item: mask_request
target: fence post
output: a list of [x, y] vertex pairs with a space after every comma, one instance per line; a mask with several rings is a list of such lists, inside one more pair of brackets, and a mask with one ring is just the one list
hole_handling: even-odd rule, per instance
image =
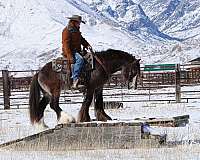
[[176, 64], [176, 72], [175, 76], [176, 74], [175, 79], [175, 84], [176, 92], [175, 90], [176, 94], [176, 102], [179, 103], [181, 102], [181, 90], [180, 77], [181, 73], [180, 72], [180, 64]]
[[2, 70], [3, 84], [3, 90], [4, 104], [4, 109], [10, 109], [10, 83], [9, 74], [8, 70]]

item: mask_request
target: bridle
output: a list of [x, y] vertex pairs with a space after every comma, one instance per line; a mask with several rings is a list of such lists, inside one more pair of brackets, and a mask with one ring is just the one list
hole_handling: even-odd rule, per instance
[[92, 54], [98, 63], [101, 65], [107, 76], [108, 78], [109, 76], [109, 72], [107, 68], [106, 68], [104, 63], [103, 62], [95, 53], [92, 49], [89, 49]]

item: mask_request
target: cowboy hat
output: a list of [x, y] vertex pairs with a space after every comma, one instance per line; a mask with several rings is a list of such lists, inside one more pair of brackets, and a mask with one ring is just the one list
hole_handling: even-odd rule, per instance
[[72, 15], [72, 17], [67, 17], [68, 19], [76, 21], [81, 22], [85, 24], [85, 23], [86, 22], [82, 21], [82, 17], [78, 15]]

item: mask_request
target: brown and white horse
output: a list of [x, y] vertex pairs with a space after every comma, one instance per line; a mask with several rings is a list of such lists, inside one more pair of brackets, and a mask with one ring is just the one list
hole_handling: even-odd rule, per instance
[[[133, 82], [133, 78], [140, 75], [140, 62], [139, 64], [140, 59], [137, 59], [133, 56], [123, 51], [118, 50], [108, 49], [108, 50], [95, 53], [96, 59], [95, 69], [91, 72], [91, 76], [88, 83], [86, 84], [86, 88], [85, 99], [84, 99], [76, 121], [79, 122], [86, 122], [91, 121], [89, 114], [89, 107], [92, 101], [94, 94], [95, 96], [95, 104], [94, 106], [96, 118], [99, 121], [104, 121], [111, 120], [111, 117], [107, 115], [104, 111], [103, 104], [103, 87], [111, 75], [112, 74], [120, 70], [121, 70], [125, 81], [127, 81], [129, 88], [133, 87], [133, 83], [137, 84], [137, 82]], [[30, 119], [33, 124], [41, 124], [45, 126], [43, 117], [46, 106], [50, 103], [50, 107], [56, 112], [58, 124], [75, 122], [75, 118], [63, 111], [59, 106], [59, 99], [62, 87], [63, 82], [60, 78], [58, 73], [52, 70], [52, 64], [53, 63], [49, 62], [37, 73], [34, 76], [30, 88], [29, 103], [30, 115]], [[41, 98], [41, 91], [43, 95]]]

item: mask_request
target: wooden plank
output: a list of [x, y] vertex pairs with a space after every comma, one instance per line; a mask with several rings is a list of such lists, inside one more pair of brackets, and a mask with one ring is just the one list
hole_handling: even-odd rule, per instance
[[183, 116], [179, 116], [168, 118], [136, 118], [135, 120], [139, 121], [140, 122], [146, 123], [152, 126], [156, 126], [171, 127], [177, 127], [187, 125], [185, 124], [189, 123], [189, 115], [181, 115]]
[[3, 89], [4, 103], [4, 109], [10, 109], [10, 93], [11, 95], [10, 87], [10, 83], [8, 70], [4, 70], [2, 71], [3, 81]]
[[180, 64], [177, 64], [176, 67], [176, 74], [175, 85], [176, 89], [175, 87], [176, 102], [179, 103], [181, 102], [181, 91], [180, 76]]

